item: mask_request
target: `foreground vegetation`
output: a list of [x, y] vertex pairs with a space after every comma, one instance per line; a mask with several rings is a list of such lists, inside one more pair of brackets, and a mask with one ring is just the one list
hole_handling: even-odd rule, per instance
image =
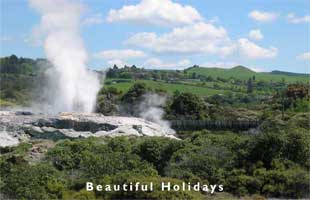
[[[283, 120], [277, 117], [269, 119], [262, 126], [262, 133], [257, 135], [245, 134], [238, 134], [228, 131], [204, 131], [192, 132], [182, 140], [168, 140], [164, 138], [131, 138], [123, 137], [107, 139], [90, 138], [84, 139], [59, 141], [54, 145], [41, 145], [45, 141], [39, 141], [27, 144], [21, 144], [16, 147], [1, 149], [1, 191], [10, 197], [31, 199], [61, 198], [68, 199], [90, 199], [94, 198], [105, 199], [129, 198], [184, 199], [203, 199], [211, 195], [197, 192], [163, 192], [159, 190], [151, 193], [139, 192], [85, 192], [85, 183], [89, 181], [100, 184], [120, 184], [126, 182], [150, 182], [159, 183], [163, 181], [179, 182], [186, 181], [193, 183], [200, 182], [207, 184], [223, 184], [225, 192], [233, 194], [235, 197], [244, 196], [260, 195], [270, 197], [300, 198], [309, 196], [309, 186], [310, 177], [308, 171], [310, 166], [309, 157], [309, 148], [310, 138], [308, 132], [309, 126], [308, 122], [309, 114], [300, 113]], [[44, 156], [37, 158], [30, 155], [39, 149]], [[219, 193], [215, 195], [225, 195]]]

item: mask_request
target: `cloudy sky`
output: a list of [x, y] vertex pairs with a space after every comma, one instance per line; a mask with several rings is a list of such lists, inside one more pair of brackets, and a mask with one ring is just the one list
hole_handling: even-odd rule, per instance
[[[310, 0], [237, 0], [233, 1], [221, 0], [82, 0], [55, 0], [55, 5], [61, 7], [64, 1], [81, 6], [79, 26], [80, 33], [89, 55], [89, 66], [100, 69], [115, 64], [120, 66], [126, 64], [130, 65], [134, 64], [148, 68], [182, 69], [195, 64], [207, 67], [216, 67], [229, 68], [236, 65], [243, 65], [258, 71], [282, 70], [296, 72], [309, 72], [310, 64]], [[40, 13], [31, 7], [31, 3], [25, 0], [1, 0], [1, 56], [6, 56], [12, 54], [19, 56], [36, 58], [45, 56], [42, 43], [36, 36], [36, 29], [41, 19]]]

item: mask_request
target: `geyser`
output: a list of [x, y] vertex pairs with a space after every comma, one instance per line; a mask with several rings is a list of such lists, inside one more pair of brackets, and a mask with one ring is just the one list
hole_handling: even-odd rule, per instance
[[48, 97], [51, 101], [52, 107], [50, 110], [54, 112], [68, 111], [83, 112], [92, 112], [95, 106], [97, 92], [99, 91], [100, 83], [97, 76], [92, 72], [88, 70], [86, 65], [88, 58], [79, 30], [80, 26], [80, 17], [83, 7], [78, 1], [62, 0], [29, 0], [31, 7], [35, 8], [41, 15], [41, 21], [38, 27], [34, 28], [34, 36], [40, 36], [43, 40], [43, 45], [47, 59], [53, 64], [53, 69], [49, 72], [52, 82], [53, 89], [49, 92], [55, 91], [56, 92]]

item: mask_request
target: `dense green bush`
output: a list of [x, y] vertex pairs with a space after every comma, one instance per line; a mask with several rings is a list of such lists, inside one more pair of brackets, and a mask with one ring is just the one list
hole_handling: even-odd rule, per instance
[[122, 99], [121, 99], [123, 103], [127, 103], [132, 104], [136, 103], [137, 101], [141, 101], [141, 97], [142, 98], [144, 94], [146, 94], [148, 90], [145, 83], [136, 83], [130, 88], [128, 92], [123, 95]]
[[150, 182], [159, 183], [164, 180], [175, 182], [185, 181], [224, 185], [224, 191], [239, 197], [250, 196], [259, 194], [267, 197], [290, 198], [305, 198], [309, 197], [310, 178], [309, 173], [309, 134], [307, 130], [307, 124], [303, 121], [309, 115], [299, 114], [290, 116], [280, 122], [282, 129], [277, 126], [279, 119], [270, 120], [269, 126], [265, 125], [259, 130], [263, 132], [253, 134], [238, 134], [228, 131], [203, 131], [191, 132], [182, 140], [176, 140], [154, 137], [130, 138], [126, 137], [108, 138], [93, 138], [61, 141], [48, 151], [44, 159], [34, 165], [27, 162], [30, 145], [22, 144], [16, 147], [1, 148], [0, 167], [1, 176], [0, 189], [6, 195], [13, 198], [38, 198], [89, 199], [100, 198], [104, 199], [127, 198], [172, 199], [197, 199], [208, 198], [205, 194], [193, 192], [166, 192], [156, 191], [147, 193], [139, 192], [85, 192], [85, 182], [90, 181], [100, 184], [135, 182]]
[[81, 176], [97, 179], [105, 175], [113, 175], [122, 171], [131, 171], [133, 172], [138, 171], [142, 174], [147, 175], [156, 175], [157, 171], [153, 169], [149, 163], [142, 161], [140, 157], [134, 154], [131, 154], [129, 150], [124, 151], [128, 144], [124, 138], [123, 140], [117, 139], [113, 139], [107, 144], [103, 144], [99, 143], [94, 139], [89, 139], [84, 141], [66, 141], [58, 145], [57, 144], [55, 148], [48, 152], [48, 156], [47, 159], [51, 161], [57, 169], [62, 170], [78, 170]]
[[170, 104], [170, 105], [167, 106], [167, 114], [169, 118], [174, 119], [191, 119], [196, 120], [203, 119], [207, 118], [206, 106], [202, 99], [196, 95], [195, 95], [191, 93], [184, 93], [178, 94], [180, 93], [175, 93]]
[[174, 153], [185, 145], [183, 141], [168, 140], [165, 138], [147, 138], [144, 140], [139, 144], [135, 147], [134, 152], [138, 155], [144, 160], [148, 161], [148, 162], [153, 164], [158, 171], [162, 174], [165, 172], [163, 171], [167, 164], [173, 154]]
[[117, 88], [111, 87], [107, 87], [109, 88], [103, 87], [102, 87], [98, 94], [97, 99], [96, 111], [105, 115], [112, 115], [118, 112], [118, 102], [121, 95], [121, 92], [116, 89]]
[[138, 174], [128, 173], [121, 173], [114, 176], [109, 177], [105, 177], [105, 179], [101, 181], [101, 183], [110, 184], [120, 184], [134, 182], [132, 183], [139, 182], [142, 184], [148, 184], [152, 182], [154, 186], [154, 191], [150, 192], [134, 192], [136, 191], [130, 192], [123, 191], [117, 192], [97, 192], [97, 195], [99, 198], [102, 197], [105, 199], [172, 199], [176, 200], [181, 199], [192, 199], [194, 200], [199, 199], [203, 199], [203, 195], [201, 193], [192, 191], [171, 191], [169, 192], [165, 191], [161, 191], [161, 182], [171, 182], [171, 184], [182, 184], [182, 180], [174, 179], [170, 178], [166, 178], [155, 176], [142, 176]]
[[62, 191], [65, 187], [65, 181], [57, 170], [50, 165], [41, 163], [43, 164], [31, 165], [23, 165], [13, 166], [5, 178], [4, 183], [2, 190], [3, 191], [10, 196], [20, 199], [54, 199], [61, 198], [62, 194]]

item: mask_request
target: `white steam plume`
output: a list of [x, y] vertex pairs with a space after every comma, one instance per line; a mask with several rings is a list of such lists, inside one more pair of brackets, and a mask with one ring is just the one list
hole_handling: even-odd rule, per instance
[[62, 0], [29, 0], [30, 6], [36, 9], [41, 15], [41, 21], [39, 26], [35, 28], [34, 33], [35, 36], [43, 36], [43, 45], [47, 58], [53, 65], [53, 73], [48, 73], [53, 76], [54, 84], [53, 82], [55, 94], [49, 96], [53, 98], [52, 108], [54, 112], [67, 111], [89, 112], [93, 111], [96, 100], [97, 93], [100, 87], [100, 83], [96, 75], [89, 71], [86, 64], [88, 59], [88, 56], [81, 38], [79, 29], [80, 23], [80, 17], [83, 7], [78, 1]]
[[165, 103], [166, 102], [166, 98], [165, 96], [161, 96], [157, 94], [147, 94], [142, 97], [144, 97], [144, 101], [140, 104], [139, 108], [140, 114], [138, 115], [144, 119], [148, 120], [158, 124], [163, 127], [163, 128], [165, 132], [170, 134], [174, 134], [175, 132], [174, 130], [170, 128], [170, 124], [168, 121], [164, 120], [164, 113], [165, 113], [162, 107]]

